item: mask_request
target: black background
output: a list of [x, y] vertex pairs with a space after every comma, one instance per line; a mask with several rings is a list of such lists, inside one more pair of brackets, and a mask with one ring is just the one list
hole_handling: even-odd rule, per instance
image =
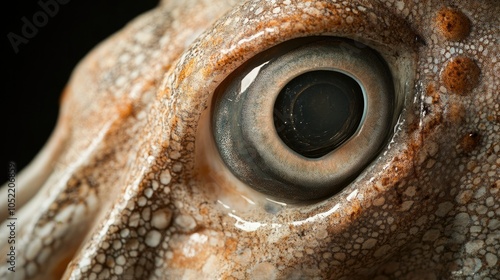
[[[18, 53], [16, 54], [8, 38], [9, 32], [22, 36], [23, 16], [33, 23], [33, 15], [43, 10], [37, 1], [23, 1], [5, 1], [2, 6], [2, 44], [3, 88], [1, 96], [1, 111], [3, 122], [1, 129], [2, 149], [0, 164], [0, 184], [6, 181], [9, 161], [15, 162], [19, 170], [29, 163], [46, 142], [56, 123], [60, 96], [74, 67], [94, 46], [118, 30], [138, 15], [155, 7], [159, 0], [100, 0], [66, 0], [67, 4], [59, 4], [59, 11], [49, 18], [45, 25], [39, 28], [33, 37], [25, 44], [20, 44]], [[56, 2], [56, 0], [41, 0], [40, 2]]]

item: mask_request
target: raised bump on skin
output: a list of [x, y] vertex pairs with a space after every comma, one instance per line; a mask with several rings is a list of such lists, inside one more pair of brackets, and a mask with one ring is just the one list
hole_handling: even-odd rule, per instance
[[462, 12], [448, 7], [445, 7], [439, 10], [435, 18], [435, 23], [441, 35], [447, 39], [447, 40], [456, 41], [465, 39], [469, 35], [471, 27], [470, 24], [470, 20]]
[[467, 57], [463, 56], [458, 56], [453, 58], [447, 63], [442, 72], [441, 77], [443, 83], [446, 88], [453, 93], [464, 95], [469, 92], [477, 86], [479, 82], [480, 70], [476, 63], [471, 59]]
[[481, 135], [476, 132], [469, 132], [460, 139], [459, 142], [457, 149], [459, 153], [460, 152], [466, 154], [468, 154], [475, 150], [479, 145], [481, 140]]
[[[475, 61], [468, 57], [464, 56], [457, 56], [450, 59], [443, 68], [441, 75], [441, 79], [445, 87], [450, 91], [457, 94], [464, 95], [476, 87], [479, 82], [480, 70]], [[460, 41], [466, 39], [470, 33], [471, 27], [471, 23], [467, 16], [460, 11], [447, 7], [445, 7], [438, 11], [435, 17], [435, 24], [439, 32], [446, 40], [453, 41]]]

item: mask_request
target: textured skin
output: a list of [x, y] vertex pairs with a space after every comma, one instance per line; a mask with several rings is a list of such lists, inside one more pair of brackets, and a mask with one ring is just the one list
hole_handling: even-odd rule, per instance
[[[500, 5], [497, 0], [459, 1], [424, 0], [332, 1], [252, 1], [174, 0], [161, 3], [158, 8], [141, 16], [92, 51], [76, 68], [64, 94], [59, 122], [49, 143], [30, 168], [19, 176], [19, 188], [30, 188], [37, 194], [30, 199], [29, 191], [17, 200], [29, 200], [17, 214], [16, 273], [9, 272], [4, 261], [0, 267], [0, 279], [100, 278], [105, 279], [411, 279], [499, 279], [500, 232], [499, 167], [500, 163], [499, 48]], [[265, 49], [293, 38], [312, 35], [331, 35], [356, 39], [389, 56], [397, 57], [399, 52], [410, 53], [414, 69], [407, 79], [405, 106], [391, 143], [371, 165], [340, 193], [320, 203], [299, 206], [272, 204], [231, 176], [214, 151], [208, 131], [210, 98], [219, 84], [242, 63]], [[4, 223], [0, 229], [1, 255], [6, 256], [8, 230]]]

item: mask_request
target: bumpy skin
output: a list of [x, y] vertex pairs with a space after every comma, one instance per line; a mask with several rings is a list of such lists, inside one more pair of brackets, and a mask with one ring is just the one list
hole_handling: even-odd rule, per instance
[[[52, 278], [91, 279], [499, 279], [500, 232], [499, 167], [500, 136], [499, 131], [500, 111], [498, 94], [500, 82], [499, 41], [499, 1], [383, 0], [372, 1], [280, 0], [275, 1], [173, 0], [163, 2], [155, 9], [141, 16], [95, 49], [77, 67], [63, 95], [60, 119], [51, 140], [30, 168], [19, 176], [19, 188], [31, 188], [36, 194], [30, 199], [30, 190], [19, 190], [18, 200], [30, 200], [16, 214], [16, 273], [8, 271], [9, 264], [1, 262], [0, 279], [48, 279]], [[386, 56], [397, 57], [399, 52], [411, 54], [414, 67], [406, 82], [404, 109], [389, 145], [356, 179], [340, 193], [322, 202], [301, 206], [270, 204], [260, 195], [232, 177], [215, 152], [209, 130], [209, 106], [215, 89], [233, 71], [245, 61], [268, 48], [290, 39], [313, 35], [330, 35], [355, 39], [377, 49], [386, 48]], [[2, 259], [9, 252], [8, 227], [1, 225]]]

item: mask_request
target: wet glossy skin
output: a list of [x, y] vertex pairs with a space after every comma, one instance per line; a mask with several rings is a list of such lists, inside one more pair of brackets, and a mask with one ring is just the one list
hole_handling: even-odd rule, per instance
[[[91, 52], [76, 69], [63, 96], [63, 103], [57, 128], [45, 149], [19, 177], [18, 203], [29, 200], [16, 214], [19, 221], [16, 236], [16, 273], [9, 272], [6, 262], [1, 262], [0, 279], [96, 278], [225, 279], [357, 279], [497, 279], [500, 250], [499, 153], [499, 20], [500, 7], [496, 1], [454, 1], [453, 5], [440, 1], [363, 1], [287, 1], [250, 1], [236, 4], [231, 1], [165, 1], [156, 9], [143, 15]], [[406, 77], [405, 104], [393, 138], [381, 154], [342, 192], [320, 203], [296, 206], [272, 203], [234, 178], [218, 157], [209, 129], [209, 107], [214, 91], [223, 80], [245, 61], [268, 48], [294, 38], [313, 35], [330, 35], [358, 40], [394, 58], [401, 53], [410, 54], [413, 71]], [[4, 223], [1, 228], [1, 255], [9, 253], [8, 230]]]

